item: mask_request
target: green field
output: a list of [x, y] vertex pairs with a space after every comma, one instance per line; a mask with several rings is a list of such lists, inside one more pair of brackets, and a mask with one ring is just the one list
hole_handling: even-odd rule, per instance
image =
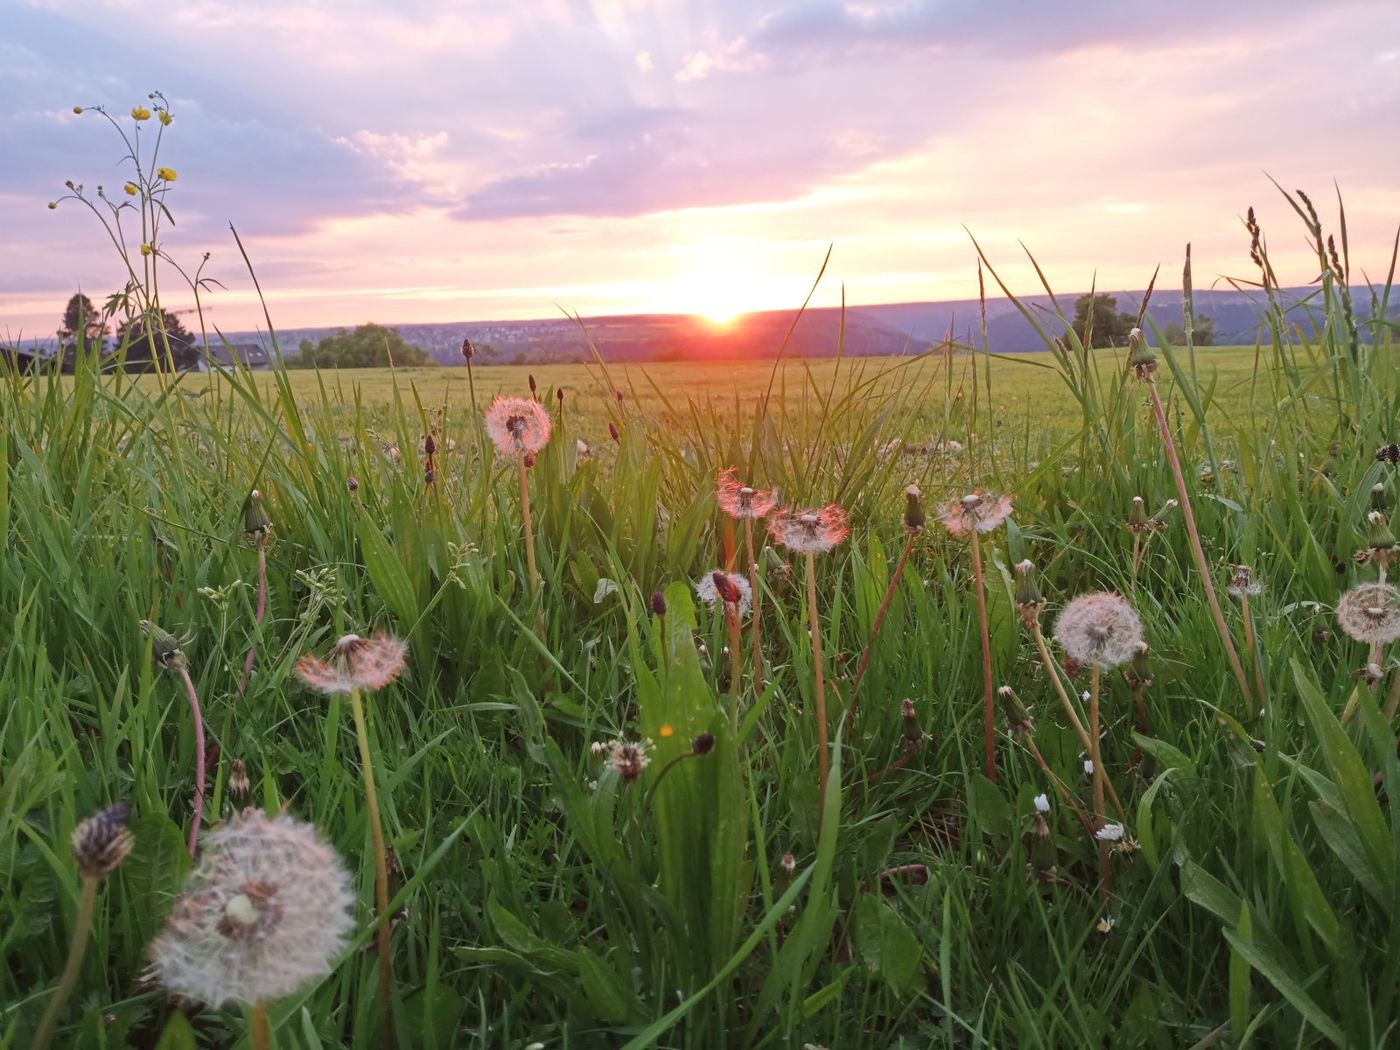
[[[1328, 285], [1314, 343], [1282, 327], [1266, 347], [1161, 352], [1134, 377], [1121, 351], [982, 357], [537, 369], [542, 407], [520, 406], [493, 447], [479, 414], [495, 394], [525, 395], [529, 368], [156, 376], [0, 376], [0, 616], [11, 628], [0, 640], [0, 1028], [5, 1046], [31, 1046], [47, 1022], [61, 1045], [103, 1047], [1122, 1047], [1386, 1045], [1400, 1023], [1400, 814], [1396, 731], [1400, 592], [1371, 589], [1349, 620], [1382, 641], [1352, 641], [1334, 611], [1349, 589], [1392, 576], [1400, 374], [1387, 327], [1352, 340], [1348, 304]], [[303, 874], [320, 848], [240, 874], [221, 844], [250, 825], [245, 806], [311, 821], [348, 870], [345, 878]], [[721, 510], [715, 480], [728, 467], [793, 509], [836, 503], [850, 512], [847, 537], [815, 521], [747, 530]], [[1092, 661], [1097, 635], [1053, 630], [1075, 597], [1112, 591], [1135, 609], [1148, 650]], [[341, 656], [356, 692], [320, 695], [296, 671], [301, 658], [384, 630], [408, 643], [402, 675], [388, 657], [361, 676], [355, 642]], [[94, 876], [91, 835], [71, 845], [79, 821], [112, 803], [130, 803], [131, 854]], [[939, 515], [975, 490], [1012, 494], [1011, 516], [981, 532], [951, 532]], [[729, 558], [747, 583], [752, 553], [757, 606], [699, 600]], [[353, 931], [284, 984], [273, 979], [340, 921]], [[542, 413], [553, 433], [527, 462], [509, 445]], [[194, 927], [204, 940], [172, 967], [169, 943]], [[314, 926], [317, 906], [346, 895], [351, 913]], [[1227, 591], [1246, 563], [1263, 590]], [[837, 546], [808, 558], [799, 548], [823, 535]], [[187, 895], [191, 840], [204, 859]], [[71, 938], [92, 935], [66, 971]], [[214, 977], [189, 992], [194, 962]], [[195, 819], [199, 762], [208, 796]]]

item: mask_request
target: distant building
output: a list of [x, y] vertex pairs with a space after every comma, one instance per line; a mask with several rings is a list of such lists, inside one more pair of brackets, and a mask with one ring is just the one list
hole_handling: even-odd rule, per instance
[[271, 357], [268, 351], [257, 343], [246, 343], [228, 344], [221, 342], [210, 346], [206, 360], [202, 366], [203, 370], [209, 370], [210, 366], [220, 368], [242, 367], [255, 371], [268, 370], [271, 366]]
[[38, 361], [43, 360], [44, 356], [32, 350], [28, 350], [16, 347], [10, 347], [0, 346], [0, 367], [16, 371], [27, 371]]

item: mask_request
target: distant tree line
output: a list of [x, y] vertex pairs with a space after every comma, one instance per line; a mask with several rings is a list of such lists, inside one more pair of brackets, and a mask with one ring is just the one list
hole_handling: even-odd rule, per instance
[[[1117, 347], [1125, 346], [1130, 332], [1137, 322], [1137, 314], [1129, 312], [1117, 312], [1116, 298], [1105, 293], [1083, 294], [1076, 301], [1072, 328], [1083, 344], [1094, 348]], [[1214, 320], [1198, 313], [1193, 322], [1193, 343], [1198, 346], [1214, 345], [1216, 336]], [[1168, 345], [1180, 346], [1185, 344], [1185, 329], [1181, 322], [1171, 322], [1163, 328], [1162, 333]]]
[[427, 351], [407, 343], [397, 329], [367, 322], [351, 331], [341, 329], [313, 344], [308, 338], [300, 341], [298, 355], [286, 359], [287, 368], [362, 368], [431, 366], [437, 363]]

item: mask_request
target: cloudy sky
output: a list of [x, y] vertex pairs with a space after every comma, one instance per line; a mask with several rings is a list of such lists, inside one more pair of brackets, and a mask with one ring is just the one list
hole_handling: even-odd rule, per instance
[[[1391, 0], [1323, 4], [1290, 0], [1048, 2], [1044, 0], [757, 0], [549, 0], [511, 4], [458, 0], [235, 0], [0, 0], [0, 335], [51, 333], [74, 288], [100, 299], [122, 282], [122, 266], [95, 217], [71, 200], [50, 211], [66, 180], [118, 189], [125, 178], [116, 131], [73, 105], [103, 104], [119, 115], [159, 88], [175, 114], [160, 159], [178, 172], [163, 251], [222, 280], [209, 319], [226, 330], [252, 326], [259, 315], [228, 225], [241, 233], [278, 325], [389, 323], [677, 310], [717, 314], [800, 304], [830, 244], [835, 249], [817, 301], [862, 303], [974, 297], [977, 279], [969, 229], [1015, 289], [1032, 290], [1024, 243], [1059, 290], [1140, 288], [1158, 261], [1175, 280], [1185, 241], [1193, 241], [1198, 288], [1222, 274], [1249, 275], [1244, 208], [1257, 207], [1283, 279], [1303, 283], [1314, 275], [1298, 224], [1265, 174], [1307, 191], [1334, 216], [1334, 178], [1344, 193], [1354, 264], [1382, 277], [1400, 211], [1400, 7]], [[169, 306], [188, 305], [172, 276], [161, 284]]]

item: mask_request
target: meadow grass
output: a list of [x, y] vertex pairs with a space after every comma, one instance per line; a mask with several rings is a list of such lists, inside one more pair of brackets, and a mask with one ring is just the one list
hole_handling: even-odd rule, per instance
[[[1332, 610], [1348, 586], [1385, 575], [1394, 510], [1400, 385], [1391, 325], [1360, 329], [1326, 257], [1312, 326], [1273, 325], [1258, 352], [1157, 351], [1169, 445], [1184, 465], [1179, 484], [1145, 392], [1122, 355], [1085, 352], [1061, 319], [1038, 316], [1050, 351], [1031, 365], [961, 355], [918, 362], [915, 382], [893, 362], [792, 363], [764, 377], [675, 366], [537, 375], [554, 434], [526, 469], [540, 586], [530, 583], [516, 461], [486, 441], [477, 412], [498, 387], [522, 395], [521, 372], [477, 371], [476, 410], [458, 372], [376, 375], [100, 376], [87, 358], [74, 378], [6, 375], [0, 383], [0, 613], [12, 627], [0, 653], [0, 949], [0, 1026], [7, 1046], [25, 1046], [59, 989], [76, 923], [92, 926], [59, 1039], [83, 1047], [609, 1047], [1386, 1045], [1400, 1016], [1394, 935], [1400, 918], [1400, 763], [1387, 706], [1400, 678], [1391, 655], [1341, 632]], [[243, 1010], [172, 1001], [144, 972], [187, 870], [195, 743], [184, 686], [142, 619], [173, 633], [202, 703], [209, 745], [205, 835], [245, 804], [310, 820], [349, 864], [357, 903], [352, 942], [295, 993]], [[745, 554], [738, 529], [716, 506], [715, 478], [726, 467], [797, 508], [837, 503], [850, 512], [850, 536], [808, 563], [759, 531], [755, 554], [763, 620], [761, 691], [725, 608], [697, 602], [695, 584]], [[1149, 650], [1121, 671], [1041, 658], [1031, 629], [1081, 594], [1114, 590], [1136, 608]], [[983, 645], [966, 538], [946, 532], [932, 506], [981, 488], [1015, 495], [1005, 527], [982, 537], [988, 649], [1004, 707], [995, 725], [996, 781], [983, 773]], [[365, 700], [308, 691], [293, 670], [303, 655], [382, 629], [408, 642], [406, 673]], [[1265, 590], [1249, 596], [1251, 635], [1233, 598], [1224, 613], [1263, 702], [1252, 712], [1227, 662], [1178, 507], [1183, 488], [1218, 586], [1248, 563]], [[115, 801], [131, 802], [132, 851], [93, 896], [67, 842], [79, 820]], [[1081, 741], [1065, 712], [1085, 690], [1103, 723], [1094, 812]], [[389, 989], [381, 1001], [375, 901], [378, 823], [387, 846]], [[235, 933], [277, 889], [258, 883], [226, 917]], [[272, 524], [271, 540], [244, 530], [252, 490]], [[829, 773], [815, 716], [819, 682], [829, 714]], [[910, 484], [931, 506], [921, 529], [908, 525]], [[255, 608], [260, 547], [267, 558], [267, 614]], [[1161, 516], [1134, 537], [1134, 496]], [[361, 786], [373, 762], [378, 820]]]

